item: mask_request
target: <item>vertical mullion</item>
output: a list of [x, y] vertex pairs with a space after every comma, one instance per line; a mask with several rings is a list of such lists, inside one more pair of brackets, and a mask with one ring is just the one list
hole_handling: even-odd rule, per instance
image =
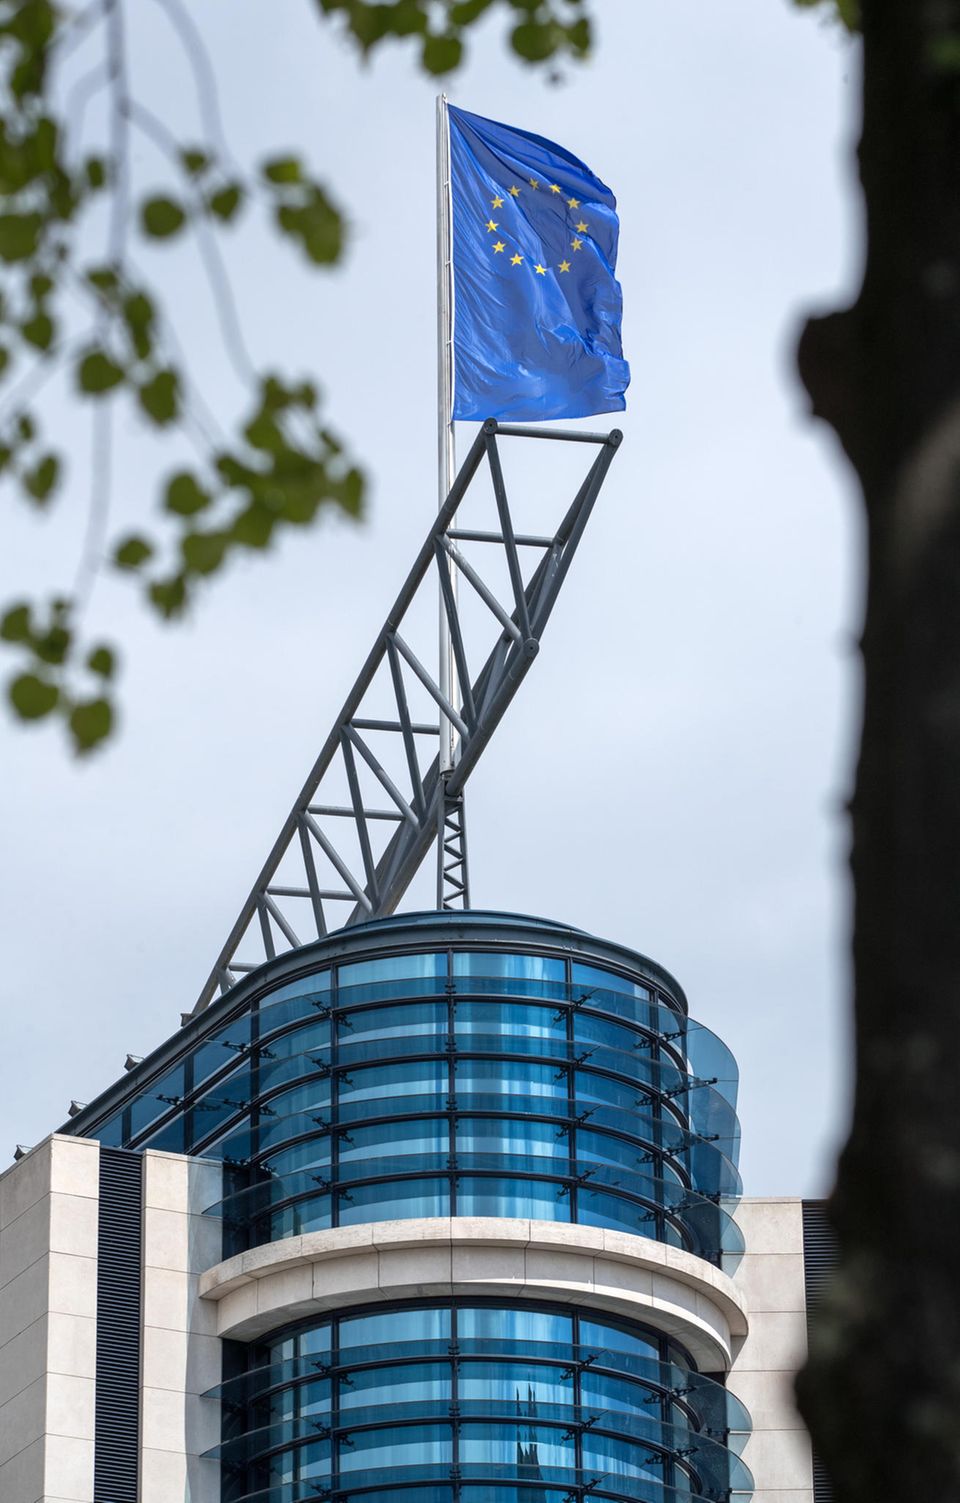
[[449, 1176], [448, 1187], [450, 1216], [458, 1215], [458, 1197], [456, 1121], [456, 1067], [457, 1063], [456, 1044], [456, 997], [454, 989], [452, 950], [447, 953], [447, 1100]]
[[332, 967], [331, 984], [330, 1032], [330, 1104], [329, 1108], [330, 1134], [330, 1227], [339, 1227], [340, 1191], [340, 1169], [339, 1088], [340, 1082], [339, 1061], [340, 1010], [339, 987], [339, 966]]

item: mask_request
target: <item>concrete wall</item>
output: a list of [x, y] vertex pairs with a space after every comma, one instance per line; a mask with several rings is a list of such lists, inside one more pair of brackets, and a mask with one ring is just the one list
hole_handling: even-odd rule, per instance
[[90, 1141], [53, 1135], [0, 1177], [0, 1498], [5, 1503], [89, 1503], [93, 1497], [97, 1258], [99, 1191], [99, 1144]]
[[749, 1198], [741, 1202], [736, 1218], [744, 1233], [747, 1251], [733, 1281], [744, 1297], [749, 1317], [749, 1333], [734, 1344], [734, 1355], [727, 1386], [747, 1406], [754, 1428], [742, 1456], [756, 1477], [755, 1503], [814, 1503], [810, 1441], [793, 1401], [792, 1380], [806, 1353], [806, 1325], [801, 1200], [796, 1198]]
[[201, 1459], [202, 1453], [220, 1441], [219, 1404], [199, 1396], [221, 1381], [221, 1343], [216, 1334], [216, 1308], [198, 1296], [199, 1274], [219, 1261], [221, 1254], [221, 1223], [199, 1213], [221, 1198], [221, 1170], [218, 1164], [147, 1150], [144, 1155], [144, 1278], [141, 1503], [219, 1503], [219, 1464]]

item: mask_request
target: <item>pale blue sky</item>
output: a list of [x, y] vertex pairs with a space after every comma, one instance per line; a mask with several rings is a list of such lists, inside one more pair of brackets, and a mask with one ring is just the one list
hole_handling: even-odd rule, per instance
[[[634, 372], [621, 451], [534, 668], [469, 787], [474, 905], [554, 916], [634, 946], [662, 962], [684, 983], [694, 1014], [730, 1042], [741, 1063], [745, 1174], [748, 1193], [820, 1192], [844, 1112], [847, 895], [843, 817], [855, 718], [861, 530], [852, 486], [830, 437], [810, 425], [791, 364], [802, 309], [835, 301], [857, 278], [859, 223], [852, 155], [858, 57], [835, 30], [777, 0], [600, 0], [597, 57], [553, 88], [506, 53], [499, 19], [486, 25], [449, 92], [463, 106], [553, 137], [584, 157], [620, 199], [625, 348]], [[4, 1081], [0, 1112], [0, 1159], [60, 1124], [71, 1096], [87, 1101], [119, 1075], [125, 1052], [148, 1053], [188, 1010], [420, 543], [435, 503], [433, 88], [398, 45], [364, 68], [306, 0], [194, 0], [191, 9], [217, 63], [228, 135], [243, 162], [271, 147], [302, 146], [352, 216], [351, 252], [342, 270], [311, 276], [259, 229], [229, 237], [228, 256], [247, 339], [256, 360], [318, 377], [336, 424], [364, 459], [373, 481], [368, 521], [361, 529], [334, 521], [232, 569], [177, 631], [154, 626], [123, 583], [103, 578], [90, 626], [122, 634], [126, 649], [123, 730], [115, 746], [77, 767], [54, 732], [0, 729], [3, 749]], [[75, 460], [54, 516], [38, 523], [8, 497], [0, 599], [23, 581], [70, 582], [86, 500], [87, 427], [53, 389], [49, 418]], [[183, 341], [212, 403], [226, 413], [237, 396], [193, 254], [173, 248], [144, 261], [180, 283]], [[133, 6], [136, 86], [160, 114], [196, 135], [190, 79], [158, 5]], [[152, 472], [176, 459], [177, 446], [145, 435], [127, 419], [119, 442], [112, 511], [118, 527], [150, 516]], [[163, 182], [162, 166], [139, 145], [136, 166], [144, 185]], [[549, 505], [537, 471], [522, 472], [533, 514]]]

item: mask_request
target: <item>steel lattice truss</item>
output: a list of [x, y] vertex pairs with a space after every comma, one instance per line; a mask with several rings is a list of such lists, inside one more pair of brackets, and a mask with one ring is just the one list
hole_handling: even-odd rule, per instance
[[[245, 904], [190, 1017], [264, 961], [343, 926], [392, 914], [433, 842], [438, 841], [438, 907], [467, 906], [468, 888], [463, 793], [465, 782], [538, 652], [541, 637], [622, 434], [605, 435], [500, 426], [492, 420], [484, 423]], [[553, 536], [516, 533], [503, 474], [499, 441], [504, 438], [592, 445], [598, 452]], [[451, 703], [411, 645], [412, 625], [426, 593], [436, 601], [437, 581], [449, 626], [459, 686], [459, 706]], [[494, 525], [488, 532], [451, 525], [472, 482], [485, 469], [490, 479]], [[438, 711], [452, 722], [459, 736], [458, 759], [451, 771], [440, 771]], [[464, 551], [477, 546], [491, 566], [477, 567]], [[479, 671], [471, 666], [487, 651]]]

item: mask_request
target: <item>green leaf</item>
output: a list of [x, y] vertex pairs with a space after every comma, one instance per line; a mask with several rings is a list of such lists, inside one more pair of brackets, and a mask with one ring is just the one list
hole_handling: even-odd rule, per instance
[[25, 642], [29, 641], [31, 634], [30, 607], [24, 602], [8, 609], [0, 620], [0, 639], [9, 642]]
[[186, 566], [191, 572], [203, 575], [211, 574], [221, 566], [229, 539], [225, 533], [188, 533], [181, 541], [181, 552]]
[[239, 184], [230, 184], [213, 193], [207, 200], [207, 206], [210, 211], [223, 222], [230, 222], [235, 216], [243, 200], [243, 190]]
[[95, 349], [88, 352], [81, 361], [77, 369], [77, 378], [80, 391], [93, 395], [100, 395], [114, 388], [124, 380], [125, 371], [102, 350]]
[[179, 378], [176, 371], [169, 369], [159, 371], [138, 389], [138, 398], [144, 411], [158, 427], [171, 423], [177, 416], [179, 411]]
[[102, 645], [91, 651], [87, 659], [87, 666], [90, 671], [106, 680], [112, 678], [116, 667], [115, 655], [111, 649]]
[[181, 206], [171, 198], [163, 196], [157, 196], [145, 201], [141, 208], [141, 225], [147, 235], [154, 238], [167, 238], [179, 232], [186, 222], [186, 216]]
[[42, 301], [54, 288], [54, 281], [46, 273], [36, 273], [29, 278], [30, 292], [35, 301]]
[[45, 503], [50, 497], [58, 481], [60, 473], [60, 462], [55, 454], [50, 453], [42, 457], [34, 467], [25, 471], [22, 477], [23, 486], [30, 496], [39, 503]]
[[25, 260], [36, 254], [44, 221], [38, 213], [13, 214], [0, 214], [0, 259], [10, 264]]
[[102, 697], [76, 704], [71, 711], [68, 722], [76, 750], [82, 754], [91, 750], [100, 742], [110, 735], [113, 724], [113, 710], [110, 702]]
[[432, 75], [439, 75], [449, 72], [459, 66], [463, 51], [463, 45], [458, 37], [451, 35], [444, 36], [430, 35], [423, 40], [422, 61], [424, 69]]
[[153, 545], [146, 539], [138, 535], [130, 535], [116, 546], [113, 561], [116, 567], [127, 569], [138, 569], [153, 556], [154, 550]]
[[110, 293], [116, 290], [118, 286], [118, 275], [115, 269], [109, 266], [89, 268], [86, 274], [87, 281], [98, 290], [105, 293]]
[[70, 649], [72, 637], [70, 631], [63, 625], [55, 622], [45, 633], [34, 637], [33, 646], [35, 654], [42, 662], [58, 667], [63, 664]]
[[301, 164], [298, 158], [288, 157], [273, 159], [264, 163], [261, 170], [268, 182], [279, 185], [286, 184], [299, 184], [303, 177]]
[[8, 350], [4, 347], [0, 345], [0, 378], [1, 380], [10, 361], [10, 355]]
[[45, 717], [55, 709], [59, 699], [59, 691], [57, 687], [31, 673], [24, 673], [13, 679], [8, 688], [9, 700], [16, 714], [23, 720], [35, 720]]
[[529, 62], [541, 62], [552, 56], [557, 49], [557, 29], [555, 23], [541, 23], [529, 21], [517, 24], [511, 35], [511, 43], [515, 52]]
[[20, 331], [25, 341], [36, 348], [44, 351], [49, 349], [54, 337], [54, 325], [52, 319], [44, 313], [40, 312], [20, 326]]
[[107, 183], [107, 170], [105, 161], [101, 158], [96, 156], [87, 157], [84, 167], [88, 187], [95, 191], [102, 189]]
[[167, 486], [164, 502], [165, 509], [172, 514], [183, 516], [189, 516], [203, 510], [210, 505], [212, 498], [199, 484], [193, 475], [188, 472], [179, 472], [172, 477]]
[[283, 204], [278, 207], [276, 217], [279, 227], [292, 238], [299, 242], [310, 260], [317, 264], [331, 264], [339, 259], [343, 244], [343, 226], [340, 216], [320, 190], [316, 189], [304, 205]]
[[150, 601], [164, 618], [169, 619], [183, 612], [186, 602], [186, 587], [183, 575], [178, 575], [168, 580], [154, 582], [150, 585], [148, 593]]
[[195, 148], [183, 148], [180, 153], [181, 162], [188, 173], [194, 176], [199, 176], [209, 169], [213, 162], [213, 158], [203, 150]]

